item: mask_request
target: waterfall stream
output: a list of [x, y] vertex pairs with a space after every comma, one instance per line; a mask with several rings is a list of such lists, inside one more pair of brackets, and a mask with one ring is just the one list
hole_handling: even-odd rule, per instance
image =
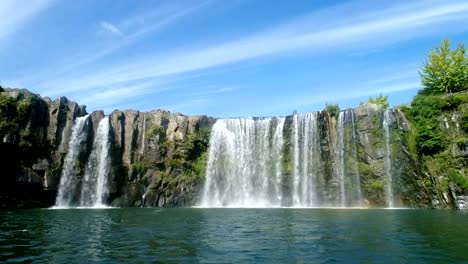
[[75, 123], [72, 129], [72, 132], [69, 144], [69, 148], [68, 152], [65, 157], [62, 171], [62, 175], [60, 179], [56, 201], [56, 206], [61, 207], [67, 207], [72, 205], [75, 193], [78, 186], [77, 170], [78, 162], [78, 157], [80, 153], [80, 149], [82, 144], [86, 139], [87, 133], [84, 133], [84, 128], [89, 115], [87, 115], [82, 117], [78, 117], [75, 121]]
[[78, 175], [80, 168], [79, 157], [88, 135], [84, 129], [89, 115], [77, 118], [72, 129], [72, 133], [69, 145], [69, 150], [65, 158], [56, 201], [56, 207], [69, 207], [73, 206], [88, 207], [103, 207], [108, 195], [108, 179], [110, 167], [110, 159], [109, 157], [110, 143], [109, 139], [110, 129], [109, 117], [104, 117], [99, 123], [91, 152], [87, 160], [83, 178]]
[[348, 109], [339, 113], [336, 129], [336, 141], [334, 159], [335, 169], [335, 173], [338, 183], [340, 193], [339, 198], [339, 207], [362, 206], [362, 196], [357, 152], [355, 120], [355, 115], [354, 110]]
[[294, 136], [293, 144], [294, 154], [293, 165], [294, 171], [293, 176], [294, 180], [293, 189], [293, 206], [298, 207], [308, 207], [317, 206], [316, 196], [317, 178], [317, 167], [319, 166], [320, 156], [319, 140], [317, 122], [317, 113], [306, 113], [302, 114], [293, 115], [293, 126]]
[[85, 207], [102, 207], [108, 195], [108, 179], [110, 167], [109, 151], [110, 147], [109, 135], [110, 131], [109, 118], [105, 116], [100, 122], [98, 128], [92, 151], [88, 159], [84, 178], [81, 189], [80, 206]]
[[391, 110], [385, 110], [383, 120], [384, 137], [385, 147], [385, 164], [386, 186], [386, 203], [388, 208], [393, 208], [394, 206], [393, 182], [392, 167], [391, 156], [390, 137], [391, 115], [392, 114]]

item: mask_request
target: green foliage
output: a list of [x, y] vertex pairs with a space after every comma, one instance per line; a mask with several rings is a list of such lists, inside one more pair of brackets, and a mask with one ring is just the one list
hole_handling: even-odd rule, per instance
[[174, 173], [180, 176], [184, 175], [183, 179], [190, 179], [192, 180], [197, 178], [204, 177], [207, 160], [207, 152], [210, 130], [206, 128], [202, 128], [194, 134], [188, 134], [186, 138], [182, 140], [167, 141], [163, 143], [172, 155], [169, 155], [165, 161], [165, 167], [169, 169]]
[[163, 136], [160, 135], [165, 135], [165, 131], [164, 130], [161, 126], [157, 125], [152, 125], [148, 131], [146, 131], [146, 137], [149, 138], [153, 137], [155, 135], [159, 135], [161, 139]]
[[468, 108], [463, 106], [462, 106], [460, 110], [459, 109], [460, 114], [459, 121], [461, 129], [466, 133], [468, 133]]
[[208, 153], [204, 151], [192, 165], [192, 171], [195, 172], [196, 175], [203, 176], [205, 175], [208, 158]]
[[411, 156], [414, 160], [418, 160], [418, 149], [416, 140], [416, 136], [413, 129], [412, 131], [406, 132], [403, 135], [404, 140], [406, 143], [409, 149]]
[[[373, 97], [369, 97], [368, 102], [369, 103], [380, 105], [385, 109], [389, 108], [388, 95], [384, 96], [381, 94], [374, 98]], [[363, 105], [364, 103], [365, 102], [361, 102], [360, 105]]]
[[132, 164], [132, 170], [137, 174], [145, 172], [149, 167], [150, 169], [150, 164], [146, 161], [139, 161]]
[[340, 107], [336, 104], [332, 104], [326, 103], [325, 106], [324, 111], [328, 113], [331, 117], [338, 117], [340, 112]]
[[455, 184], [460, 188], [464, 190], [468, 190], [468, 178], [464, 175], [462, 174], [458, 171], [454, 169], [450, 169], [448, 172], [448, 176], [449, 180]]
[[370, 176], [374, 174], [374, 170], [366, 163], [362, 162], [359, 162], [358, 165], [358, 169], [361, 175], [366, 176]]
[[386, 181], [382, 179], [375, 179], [370, 181], [369, 181], [366, 186], [368, 188], [366, 188], [368, 192], [372, 192], [376, 193], [379, 192], [383, 192], [386, 185]]
[[438, 128], [439, 123], [438, 119], [442, 113], [443, 108], [446, 103], [442, 97], [438, 96], [426, 96], [419, 94], [413, 100], [410, 108], [404, 109], [408, 117], [413, 124], [413, 128], [416, 132], [416, 145], [419, 153], [423, 155], [431, 155], [436, 154], [442, 151], [447, 147], [447, 143], [441, 132]]
[[11, 133], [18, 129], [19, 125], [18, 123], [17, 104], [16, 100], [4, 94], [0, 94], [0, 138], [3, 138], [7, 134]]
[[439, 94], [463, 91], [468, 88], [468, 57], [465, 49], [464, 44], [459, 44], [457, 48], [452, 51], [450, 47], [450, 42], [448, 39], [444, 39], [441, 45], [432, 50], [428, 55], [428, 59], [423, 64], [420, 73], [422, 84], [425, 88], [419, 93], [424, 94]]
[[456, 157], [452, 156], [450, 152], [446, 151], [432, 156], [424, 156], [422, 159], [426, 166], [426, 168], [429, 174], [435, 176], [434, 178], [437, 179], [432, 186], [436, 190], [439, 195], [444, 192], [448, 191], [449, 181], [453, 183], [464, 190], [468, 190], [468, 186], [466, 177], [463, 172], [466, 168], [466, 164], [463, 157]]

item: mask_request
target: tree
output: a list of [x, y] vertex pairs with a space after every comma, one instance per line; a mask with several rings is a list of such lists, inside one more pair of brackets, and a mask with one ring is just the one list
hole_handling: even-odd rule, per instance
[[465, 48], [463, 43], [458, 45], [456, 49], [452, 51], [450, 48], [450, 42], [448, 39], [444, 39], [441, 45], [436, 47], [428, 55], [428, 59], [422, 65], [420, 73], [422, 84], [425, 88], [420, 92], [423, 94], [438, 94], [456, 92], [462, 91], [468, 89], [468, 59]]
[[369, 97], [369, 103], [371, 103], [375, 104], [380, 105], [385, 109], [389, 108], [388, 95], [384, 96], [381, 94], [380, 93], [377, 97], [373, 98], [374, 97]]
[[332, 117], [338, 117], [340, 112], [340, 107], [336, 104], [331, 104], [327, 103], [326, 102], [324, 111], [328, 113]]

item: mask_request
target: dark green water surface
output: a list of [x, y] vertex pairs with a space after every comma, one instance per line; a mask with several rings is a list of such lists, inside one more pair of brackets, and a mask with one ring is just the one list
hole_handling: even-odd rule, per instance
[[134, 208], [130, 209], [6, 210], [0, 211], [0, 262], [69, 263], [214, 263], [443, 263], [468, 263], [468, 213], [445, 210], [360, 210], [302, 209], [147, 209]]

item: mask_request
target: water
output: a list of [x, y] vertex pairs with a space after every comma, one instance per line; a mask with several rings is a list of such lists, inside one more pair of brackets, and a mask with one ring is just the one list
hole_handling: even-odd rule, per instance
[[384, 110], [383, 127], [384, 131], [385, 153], [385, 164], [386, 186], [386, 201], [387, 207], [392, 208], [394, 207], [393, 181], [392, 169], [391, 156], [390, 137], [391, 115], [391, 110]]
[[211, 132], [208, 163], [205, 184], [200, 206], [211, 207], [277, 207], [282, 205], [282, 179], [281, 167], [283, 147], [283, 132], [284, 118], [273, 118], [257, 119], [240, 118], [236, 119], [221, 119], [215, 123]]
[[104, 117], [100, 122], [98, 126], [96, 137], [94, 141], [94, 146], [88, 159], [84, 179], [81, 188], [81, 193], [79, 205], [83, 207], [103, 207], [106, 201], [108, 194], [108, 180], [110, 168], [110, 141], [109, 137], [110, 133], [110, 128], [109, 117]]
[[362, 205], [362, 198], [360, 178], [357, 153], [357, 143], [355, 121], [355, 114], [353, 109], [348, 109], [339, 113], [336, 129], [336, 143], [334, 156], [335, 174], [338, 182], [339, 190], [339, 195], [338, 195], [341, 207], [348, 207], [353, 206], [358, 207]]
[[320, 164], [320, 150], [317, 119], [317, 113], [305, 113], [303, 114], [297, 114], [293, 116], [293, 150], [294, 148], [293, 167], [294, 171], [293, 176], [293, 206], [298, 207], [309, 207], [318, 206], [317, 187], [319, 178], [318, 171]]
[[468, 263], [468, 243], [466, 239], [468, 232], [468, 214], [460, 211], [442, 210], [393, 210], [281, 209], [202, 209], [194, 208], [156, 209], [131, 208], [125, 209], [16, 210], [0, 211], [0, 262], [73, 263], [291, 263]]
[[344, 112], [340, 112], [338, 119], [337, 126], [337, 132], [336, 157], [335, 164], [337, 172], [339, 182], [340, 194], [341, 207], [346, 207], [347, 202], [346, 195], [345, 172], [345, 160], [344, 155], [345, 151], [344, 138], [344, 128], [345, 116]]
[[87, 133], [84, 132], [84, 128], [89, 115], [87, 115], [82, 117], [78, 117], [75, 121], [75, 123], [72, 129], [72, 134], [70, 139], [68, 152], [65, 157], [57, 195], [56, 205], [60, 207], [69, 206], [73, 203], [73, 199], [79, 185], [78, 183], [79, 179], [77, 177], [78, 156], [79, 156], [81, 147], [87, 136]]
[[261, 119], [245, 118], [219, 119], [214, 125], [211, 133], [205, 182], [200, 203], [200, 207], [320, 207], [360, 207], [362, 199], [357, 153], [354, 110], [347, 110], [340, 113], [337, 124], [333, 158], [334, 175], [330, 176], [326, 174], [327, 166], [323, 156], [319, 112], [295, 114], [289, 118], [265, 118]]

